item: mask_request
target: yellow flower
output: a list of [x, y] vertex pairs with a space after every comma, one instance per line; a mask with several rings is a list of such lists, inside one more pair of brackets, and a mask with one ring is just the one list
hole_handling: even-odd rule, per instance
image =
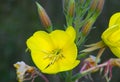
[[102, 39], [104, 42], [111, 50], [114, 54], [115, 55], [120, 58], [120, 12], [116, 13], [110, 18], [109, 27], [108, 29], [104, 31], [102, 35]]
[[38, 68], [44, 73], [52, 74], [64, 71], [70, 70], [77, 66], [78, 65], [80, 61], [75, 59], [78, 57], [77, 56], [77, 48], [75, 43], [74, 42], [76, 35], [76, 33], [73, 27], [71, 26], [69, 26], [66, 31], [59, 30], [55, 30], [50, 33], [48, 33], [44, 31], [38, 31], [33, 34], [34, 35], [30, 37], [27, 41], [27, 45], [28, 47], [31, 51], [31, 53], [32, 59]]

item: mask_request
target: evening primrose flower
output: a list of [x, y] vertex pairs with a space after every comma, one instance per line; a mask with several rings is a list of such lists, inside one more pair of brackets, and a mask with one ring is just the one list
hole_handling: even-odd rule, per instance
[[77, 48], [75, 43], [74, 42], [76, 35], [76, 33], [73, 27], [71, 26], [69, 26], [66, 31], [60, 30], [55, 30], [50, 33], [48, 33], [44, 31], [38, 31], [33, 34], [33, 36], [32, 36], [28, 39], [26, 43], [27, 43], [27, 45], [31, 52], [32, 59], [37, 67], [44, 73], [52, 74], [64, 71], [67, 71], [72, 69], [78, 65], [80, 61], [75, 59], [78, 57], [77, 56]]
[[102, 35], [102, 39], [104, 42], [110, 49], [114, 54], [115, 55], [120, 58], [120, 12], [116, 13], [110, 18], [109, 27], [108, 29], [104, 31]]

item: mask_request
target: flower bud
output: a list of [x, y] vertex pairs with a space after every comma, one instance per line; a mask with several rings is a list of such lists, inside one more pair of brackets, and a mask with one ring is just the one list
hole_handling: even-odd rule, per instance
[[97, 12], [101, 12], [103, 8], [103, 6], [105, 1], [103, 0], [98, 0], [98, 2], [96, 10]]
[[36, 3], [36, 4], [38, 8], [38, 12], [42, 23], [44, 27], [46, 27], [47, 30], [52, 27], [52, 25], [51, 21], [44, 8], [37, 2]]
[[85, 0], [80, 0], [80, 3], [85, 3], [87, 1]]
[[93, 11], [95, 10], [97, 6], [98, 0], [93, 0], [90, 7], [90, 10]]
[[68, 12], [71, 17], [73, 17], [74, 13], [75, 5], [75, 1], [74, 0], [70, 0], [69, 5]]
[[103, 32], [102, 37], [101, 35], [103, 42], [104, 40], [104, 42], [110, 49], [114, 54], [115, 55], [118, 57], [120, 57], [120, 12], [115, 14], [110, 18], [109, 28]]
[[67, 10], [66, 9], [68, 8], [66, 8], [69, 2], [69, 0], [62, 0], [63, 9]]
[[92, 26], [94, 22], [93, 18], [92, 17], [89, 21], [88, 19], [88, 23], [87, 21], [86, 24], [83, 26], [82, 31], [83, 35], [85, 35], [86, 36], [89, 32], [91, 28], [91, 26]]

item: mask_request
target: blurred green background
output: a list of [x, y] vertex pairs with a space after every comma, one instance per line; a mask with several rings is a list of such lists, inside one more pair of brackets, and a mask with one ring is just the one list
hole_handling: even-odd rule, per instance
[[[27, 38], [31, 36], [34, 32], [41, 29], [44, 30], [44, 29], [41, 24], [39, 18], [36, 6], [34, 2], [36, 1], [34, 0], [0, 0], [0, 82], [17, 82], [16, 77], [15, 69], [12, 65], [18, 61], [24, 61], [28, 64], [30, 65], [34, 65], [31, 59], [30, 54], [25, 52], [26, 48], [26, 42]], [[114, 13], [120, 11], [120, 0], [104, 0], [106, 1], [104, 7], [104, 8], [101, 14], [97, 20], [95, 24], [95, 26], [98, 28], [93, 29], [88, 37], [87, 43], [92, 43], [100, 40], [101, 33], [107, 28], [110, 16]], [[59, 29], [61, 28], [62, 29], [65, 24], [65, 20], [62, 8], [62, 0], [35, 0], [37, 1], [44, 7], [50, 17], [52, 21], [53, 25]], [[118, 68], [114, 68], [113, 71], [113, 77], [111, 81], [112, 82], [120, 82], [120, 77], [119, 79], [120, 73], [120, 69]], [[100, 75], [98, 73], [94, 73], [92, 77], [94, 78], [94, 82], [105, 82], [102, 77], [102, 75], [100, 79]], [[111, 57], [114, 57], [110, 51], [109, 50], [106, 50], [105, 54], [106, 55], [101, 58], [105, 61]], [[58, 82], [57, 80], [52, 81], [52, 78], [56, 78], [56, 76], [52, 77], [47, 75], [51, 81], [49, 82]], [[89, 81], [80, 81], [83, 82], [91, 82]], [[36, 80], [35, 82], [40, 82]], [[44, 82], [43, 79], [41, 82]]]

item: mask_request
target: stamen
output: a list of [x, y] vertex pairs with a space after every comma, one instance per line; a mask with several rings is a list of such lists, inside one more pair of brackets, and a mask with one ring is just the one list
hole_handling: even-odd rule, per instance
[[49, 67], [49, 66], [53, 64], [60, 59], [62, 59], [64, 57], [62, 53], [62, 50], [60, 49], [55, 49], [50, 52], [48, 51], [42, 51], [47, 55], [43, 57], [45, 58], [43, 59], [47, 59], [51, 60], [49, 64], [45, 67], [45, 69]]

